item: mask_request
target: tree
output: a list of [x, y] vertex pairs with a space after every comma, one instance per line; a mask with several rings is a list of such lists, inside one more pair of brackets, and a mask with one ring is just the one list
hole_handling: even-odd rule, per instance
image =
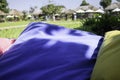
[[100, 4], [104, 9], [109, 5], [111, 4], [112, 0], [101, 0], [100, 3]]
[[63, 6], [57, 6], [53, 4], [49, 4], [47, 5], [42, 7], [41, 10], [42, 10], [44, 14], [49, 15], [59, 13], [61, 12], [61, 8], [65, 7]]
[[35, 9], [32, 7], [30, 7], [29, 13], [33, 13]]
[[27, 11], [23, 10], [25, 11], [22, 11], [23, 15], [22, 20], [26, 20], [27, 15]]
[[8, 12], [9, 11], [8, 4], [6, 0], [0, 0], [0, 10], [4, 12]]
[[88, 5], [90, 4], [85, 1], [87, 0], [83, 0], [80, 6], [83, 6]]
[[49, 4], [47, 5], [42, 7], [41, 9], [44, 14], [50, 16], [52, 15], [54, 19], [54, 15], [56, 14], [59, 14], [60, 13], [62, 8], [64, 8], [64, 6], [57, 6], [53, 4]]
[[33, 13], [35, 10], [36, 8], [37, 10], [37, 6], [33, 6], [35, 7], [30, 7], [29, 13]]

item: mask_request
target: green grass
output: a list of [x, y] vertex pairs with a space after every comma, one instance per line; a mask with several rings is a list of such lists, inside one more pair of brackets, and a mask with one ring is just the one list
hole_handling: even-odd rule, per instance
[[[0, 37], [9, 38], [17, 38], [24, 29], [26, 27], [22, 28], [17, 28], [13, 29], [1, 30], [0, 33]], [[63, 26], [67, 28], [71, 28], [74, 29], [80, 27], [82, 25], [80, 21], [47, 21], [47, 23], [58, 25]], [[3, 27], [7, 26], [6, 27], [16, 26], [25, 25], [31, 22], [27, 21], [26, 22], [24, 21], [21, 22], [13, 22], [8, 25], [7, 23], [0, 23], [0, 27], [2, 25]]]
[[18, 22], [8, 22], [0, 23], [0, 28], [5, 27], [9, 27], [21, 25], [25, 25], [31, 22], [29, 21], [20, 21]]
[[14, 29], [9, 29], [0, 31], [0, 37], [3, 38], [17, 38], [19, 35], [24, 29], [25, 28], [17, 28], [19, 29], [16, 28]]
[[66, 27], [67, 28], [72, 28], [72, 29], [80, 27], [82, 24], [80, 21], [48, 21], [48, 23], [53, 24], [54, 24]]

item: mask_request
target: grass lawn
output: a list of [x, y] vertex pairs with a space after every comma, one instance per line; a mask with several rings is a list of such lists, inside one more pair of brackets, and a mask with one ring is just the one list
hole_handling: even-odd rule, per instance
[[18, 22], [8, 22], [0, 23], [0, 28], [5, 27], [9, 27], [21, 25], [25, 25], [31, 22], [29, 21], [20, 21]]
[[[13, 29], [1, 30], [0, 33], [0, 37], [9, 38], [17, 38], [22, 31], [23, 31], [25, 27], [23, 28], [17, 28]], [[47, 23], [58, 25], [63, 26], [67, 28], [72, 28], [72, 29], [80, 27], [82, 25], [80, 21], [47, 21]], [[0, 28], [3, 27], [8, 27], [17, 26], [26, 25], [30, 23], [30, 21], [22, 21], [18, 22], [10, 22], [0, 23]]]
[[4, 30], [0, 31], [0, 38], [17, 38], [19, 35], [24, 29], [25, 28], [14, 28], [16, 29], [12, 29]]
[[72, 29], [80, 27], [82, 24], [80, 21], [49, 21], [46, 23], [54, 24], [66, 27], [67, 28], [72, 28]]

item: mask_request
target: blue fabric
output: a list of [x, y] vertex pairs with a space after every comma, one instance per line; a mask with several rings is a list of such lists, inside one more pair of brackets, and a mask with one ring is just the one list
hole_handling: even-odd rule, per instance
[[89, 80], [92, 71], [95, 63], [99, 48], [102, 42], [102, 37], [88, 32], [78, 30], [68, 29], [60, 26], [39, 22], [35, 22], [37, 23], [32, 23], [28, 25], [28, 26], [21, 34], [13, 45], [0, 59], [0, 80]]

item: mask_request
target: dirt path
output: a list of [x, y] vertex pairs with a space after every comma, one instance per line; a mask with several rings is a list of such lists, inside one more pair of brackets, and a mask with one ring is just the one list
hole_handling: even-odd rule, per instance
[[5, 27], [0, 28], [0, 30], [4, 30], [16, 28], [21, 28], [27, 26], [25, 25], [21, 25], [17, 26], [13, 26]]

